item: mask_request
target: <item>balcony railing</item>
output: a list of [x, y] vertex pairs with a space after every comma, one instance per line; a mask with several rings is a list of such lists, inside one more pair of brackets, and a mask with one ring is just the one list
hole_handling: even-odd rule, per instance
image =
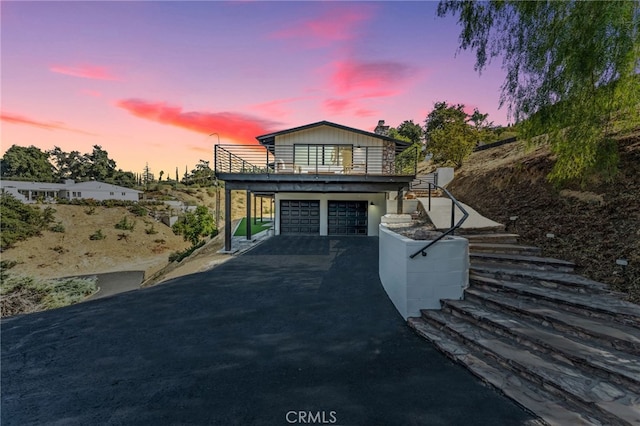
[[385, 147], [342, 145], [332, 144], [298, 144], [291, 146], [272, 146], [268, 148], [258, 145], [215, 145], [215, 173], [246, 174], [323, 174], [411, 176], [416, 175], [418, 155], [418, 147], [412, 147], [402, 150], [391, 146]]

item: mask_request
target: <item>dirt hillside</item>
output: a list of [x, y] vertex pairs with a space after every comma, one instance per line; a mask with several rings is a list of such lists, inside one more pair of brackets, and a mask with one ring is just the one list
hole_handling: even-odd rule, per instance
[[[2, 252], [2, 260], [18, 262], [8, 273], [44, 278], [56, 278], [68, 276], [132, 270], [145, 270], [145, 277], [149, 277], [168, 265], [169, 253], [185, 249], [191, 245], [180, 236], [176, 236], [169, 227], [155, 220], [151, 216], [138, 217], [123, 207], [96, 207], [93, 211], [86, 206], [64, 205], [51, 204], [55, 211], [55, 222], [60, 222], [64, 228], [64, 232], [44, 231], [41, 236], [16, 243], [15, 247]], [[211, 188], [189, 188], [176, 191], [167, 186], [156, 191], [151, 191], [146, 194], [147, 199], [169, 199], [178, 200], [191, 205], [205, 205], [215, 215], [215, 191]], [[241, 191], [233, 191], [232, 219], [239, 219], [246, 214], [245, 193]], [[114, 227], [124, 217], [135, 224], [133, 231], [118, 230]], [[106, 238], [99, 240], [90, 240], [89, 236], [93, 234], [100, 229]], [[221, 221], [224, 221], [224, 191], [221, 191]], [[152, 227], [157, 233], [149, 235], [146, 231]], [[159, 206], [158, 210], [164, 210], [165, 206]], [[119, 235], [126, 234], [126, 239]]]
[[[545, 179], [554, 161], [545, 146], [528, 151], [522, 143], [516, 143], [474, 153], [464, 166], [456, 171], [456, 176], [449, 188], [455, 196], [489, 218], [508, 225], [508, 229], [521, 235], [523, 243], [542, 247], [543, 255], [574, 261], [579, 267], [578, 272], [590, 278], [610, 284], [613, 289], [628, 293], [631, 301], [640, 302], [640, 130], [619, 140], [620, 172], [613, 183], [594, 182], [585, 187], [574, 185], [557, 191]], [[615, 262], [619, 259], [627, 259], [628, 265], [625, 269]], [[509, 218], [518, 216], [513, 223]], [[546, 234], [554, 234], [552, 239]]]

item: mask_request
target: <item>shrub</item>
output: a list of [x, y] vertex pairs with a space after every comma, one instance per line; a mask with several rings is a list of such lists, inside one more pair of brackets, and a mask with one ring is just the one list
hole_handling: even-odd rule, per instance
[[142, 217], [147, 216], [148, 212], [145, 208], [138, 204], [134, 204], [134, 205], [129, 208], [129, 209], [134, 215]]
[[97, 277], [85, 278], [74, 278], [46, 280], [29, 277], [7, 276], [0, 287], [0, 313], [2, 317], [24, 313], [34, 312], [61, 307], [80, 302], [97, 290]]
[[57, 222], [56, 224], [50, 227], [50, 231], [55, 232], [63, 233], [65, 232], [65, 228], [62, 224], [62, 222]]
[[102, 240], [106, 238], [106, 235], [103, 234], [100, 228], [95, 233], [89, 236], [89, 239], [92, 240]]
[[185, 258], [189, 256], [197, 249], [203, 246], [205, 243], [204, 241], [200, 241], [199, 243], [188, 248], [184, 250], [171, 253], [169, 256], [169, 262], [173, 262], [175, 261], [180, 262]]
[[96, 210], [95, 206], [91, 206], [85, 209], [84, 208], [84, 213], [88, 215], [92, 215], [94, 214]]
[[17, 242], [35, 236], [40, 235], [42, 230], [46, 228], [48, 223], [47, 218], [50, 214], [45, 214], [38, 208], [24, 204], [11, 195], [3, 192], [0, 196], [0, 227], [1, 242], [0, 243], [0, 251], [12, 247]]
[[158, 232], [155, 228], [153, 222], [148, 229], [147, 227], [145, 230], [146, 234], [151, 235], [157, 234]]
[[133, 221], [129, 221], [125, 215], [115, 226], [116, 229], [123, 230], [127, 230], [131, 231], [133, 230], [135, 226], [135, 222]]
[[69, 251], [60, 245], [56, 246], [51, 248], [50, 249], [59, 253], [60, 254], [64, 254], [64, 253]]

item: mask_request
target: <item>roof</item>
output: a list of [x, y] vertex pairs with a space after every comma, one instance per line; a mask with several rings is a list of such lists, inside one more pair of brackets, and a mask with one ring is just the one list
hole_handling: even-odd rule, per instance
[[273, 145], [276, 136], [287, 134], [310, 129], [322, 126], [327, 126], [379, 139], [392, 142], [401, 147], [407, 147], [411, 145], [410, 143], [375, 133], [349, 127], [327, 121], [321, 121], [319, 122], [313, 123], [289, 129], [267, 134], [261, 136], [257, 136], [256, 139], [263, 145]]
[[0, 186], [4, 188], [15, 188], [23, 190], [41, 191], [50, 190], [48, 191], [71, 190], [83, 189], [90, 190], [96, 190], [116, 192], [131, 192], [140, 193], [143, 191], [138, 191], [133, 189], [97, 181], [91, 181], [75, 183], [54, 183], [42, 182], [22, 181], [0, 180]]
[[73, 184], [67, 186], [67, 189], [79, 189], [96, 190], [117, 192], [121, 192], [125, 191], [130, 192], [142, 193], [142, 191], [135, 190], [133, 189], [111, 184], [98, 181], [86, 181]]

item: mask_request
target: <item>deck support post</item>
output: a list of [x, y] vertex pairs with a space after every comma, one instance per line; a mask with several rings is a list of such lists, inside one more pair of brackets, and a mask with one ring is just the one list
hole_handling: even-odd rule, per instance
[[397, 214], [402, 214], [403, 212], [403, 189], [399, 189], [397, 192]]
[[225, 187], [225, 223], [224, 227], [225, 237], [224, 236], [225, 251], [230, 252], [231, 250], [232, 231], [231, 226], [231, 201], [232, 203], [231, 189]]
[[251, 225], [252, 227], [251, 218], [251, 191], [247, 189], [246, 194], [246, 239], [250, 241], [252, 237], [251, 232]]

